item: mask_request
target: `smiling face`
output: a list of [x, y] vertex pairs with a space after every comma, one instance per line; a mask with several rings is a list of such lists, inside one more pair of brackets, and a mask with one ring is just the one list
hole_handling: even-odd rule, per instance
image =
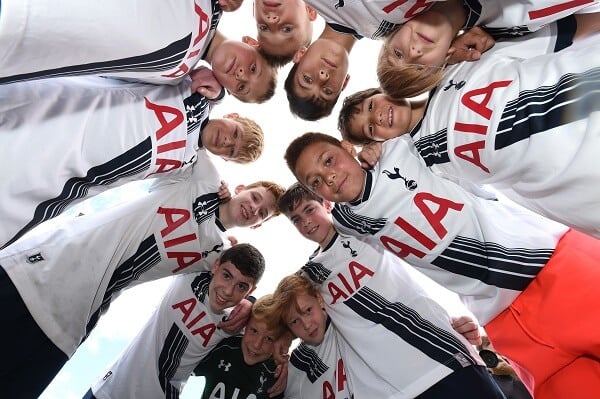
[[255, 102], [267, 92], [273, 79], [273, 69], [257, 51], [258, 43], [253, 39], [248, 37], [244, 37], [242, 42], [233, 40], [226, 40], [217, 47], [212, 57], [211, 64], [215, 78], [234, 96], [244, 102]]
[[257, 38], [263, 49], [266, 53], [279, 56], [292, 55], [302, 46], [311, 41], [312, 33], [312, 23], [316, 18], [316, 12], [301, 0], [282, 0], [278, 1], [262, 0], [255, 0], [254, 5], [254, 14], [256, 21], [258, 34]]
[[241, 300], [247, 297], [255, 288], [255, 282], [253, 278], [242, 274], [238, 268], [232, 262], [225, 262], [221, 263], [218, 259], [213, 265], [211, 269], [213, 277], [209, 285], [209, 305], [212, 311], [216, 313], [221, 313], [227, 308], [233, 307], [238, 304]]
[[230, 114], [221, 119], [210, 119], [205, 127], [202, 131], [202, 144], [211, 153], [221, 157], [226, 160], [234, 160], [239, 156], [240, 150], [244, 143], [244, 126], [238, 121], [236, 114]]
[[329, 214], [331, 203], [326, 201], [324, 205], [314, 200], [302, 200], [294, 210], [286, 214], [294, 226], [302, 236], [317, 243], [322, 247], [328, 243], [335, 234], [335, 230]]
[[294, 173], [299, 181], [322, 198], [334, 202], [348, 202], [357, 199], [363, 190], [365, 179], [365, 172], [361, 169], [360, 165], [347, 149], [328, 143], [314, 143], [304, 148], [297, 160]]
[[321, 295], [314, 296], [306, 294], [301, 294], [296, 297], [296, 306], [292, 306], [289, 312], [285, 318], [285, 323], [292, 333], [309, 345], [317, 346], [323, 342], [326, 326], [327, 315], [323, 309], [324, 305]]
[[369, 141], [384, 141], [398, 136], [405, 133], [410, 129], [411, 117], [411, 108], [407, 99], [400, 102], [393, 101], [383, 94], [376, 94], [361, 102], [357, 107], [357, 113], [353, 113], [349, 118], [349, 134], [357, 139], [363, 138]]
[[387, 40], [383, 50], [382, 57], [386, 57], [392, 65], [399, 65], [414, 64], [437, 67], [441, 67], [445, 64], [452, 41], [455, 35], [451, 27], [441, 15], [435, 12], [430, 11], [419, 15], [408, 21], [401, 27]]
[[313, 43], [308, 49], [303, 48], [296, 53], [294, 60], [298, 65], [294, 78], [293, 91], [298, 97], [306, 99], [311, 98], [315, 100], [327, 103], [335, 101], [348, 82], [349, 76], [347, 73], [348, 69], [348, 53], [344, 47], [332, 40], [320, 38]]
[[247, 227], [260, 225], [264, 221], [274, 214], [276, 207], [276, 198], [264, 187], [256, 187], [245, 189], [242, 185], [236, 188], [236, 195], [231, 198], [227, 203], [228, 218], [231, 225], [239, 227]]
[[272, 356], [274, 343], [276, 340], [275, 332], [273, 330], [269, 330], [264, 322], [258, 321], [251, 317], [246, 325], [241, 342], [241, 347], [245, 363], [249, 365], [253, 365], [264, 361], [268, 359]]

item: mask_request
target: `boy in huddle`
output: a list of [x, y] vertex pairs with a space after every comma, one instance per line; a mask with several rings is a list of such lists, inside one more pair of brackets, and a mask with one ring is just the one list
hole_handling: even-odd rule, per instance
[[[197, 158], [198, 152], [204, 150], [233, 162], [246, 163], [256, 160], [262, 154], [264, 137], [262, 129], [252, 120], [233, 113], [220, 118], [211, 118], [212, 98], [218, 95], [221, 88], [209, 68], [202, 68], [194, 71], [178, 85], [152, 85], [98, 77], [67, 77], [15, 83], [3, 86], [0, 95], [0, 174], [14, 178], [0, 180], [0, 217], [3, 221], [0, 231], [0, 248], [9, 245], [35, 226], [58, 215], [70, 205], [93, 195], [128, 182], [166, 175], [185, 176]], [[21, 162], [24, 151], [37, 162]]]
[[[495, 348], [507, 357], [535, 398], [554, 398], [574, 394], [583, 397], [600, 394], [600, 369], [597, 327], [600, 316], [598, 312], [589, 313], [586, 305], [600, 300], [597, 286], [600, 281], [600, 244], [598, 240], [510, 204], [476, 197], [459, 186], [432, 173], [415, 152], [410, 138], [398, 137], [384, 142], [379, 163], [370, 171], [363, 170], [355, 158], [355, 150], [352, 145], [322, 133], [304, 133], [288, 146], [285, 156], [288, 166], [301, 183], [324, 199], [336, 202], [333, 212], [335, 227], [342, 233], [356, 236], [376, 247], [390, 251], [421, 271], [443, 286], [457, 293], [482, 325]], [[587, 310], [584, 318], [571, 311], [578, 308]], [[564, 294], [577, 292], [566, 301]]]
[[254, 0], [254, 15], [257, 27], [257, 40], [260, 44], [260, 52], [271, 65], [280, 67], [290, 62], [298, 49], [302, 46], [309, 46], [312, 41], [313, 23], [317, 17], [316, 11], [301, 0], [286, 0], [280, 1]]

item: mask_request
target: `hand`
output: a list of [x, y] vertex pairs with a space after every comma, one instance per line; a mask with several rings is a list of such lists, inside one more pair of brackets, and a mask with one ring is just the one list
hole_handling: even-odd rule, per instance
[[462, 335], [473, 345], [481, 345], [482, 341], [478, 324], [475, 320], [468, 316], [462, 316], [458, 317], [452, 317], [451, 324], [454, 330]]
[[289, 359], [289, 349], [293, 340], [293, 336], [289, 331], [285, 331], [279, 339], [274, 342], [273, 351], [273, 357], [276, 363], [279, 364], [287, 363]]
[[224, 181], [222, 179], [221, 184], [219, 188], [218, 195], [218, 196], [222, 203], [223, 202], [227, 202], [230, 198], [231, 200], [231, 193], [228, 188], [228, 184]]
[[381, 156], [382, 148], [382, 142], [373, 142], [364, 146], [357, 156], [361, 164], [362, 168], [367, 170], [372, 168], [379, 160]]
[[473, 27], [455, 38], [452, 44], [451, 50], [451, 54], [448, 60], [448, 64], [452, 64], [464, 61], [475, 61], [479, 59], [482, 53], [488, 50], [494, 46], [495, 42], [493, 38], [489, 34], [479, 27]]
[[238, 239], [234, 236], [227, 236], [227, 237], [229, 241], [231, 246], [237, 245], [238, 243]]
[[233, 310], [230, 314], [227, 320], [219, 322], [218, 327], [228, 334], [234, 335], [240, 333], [247, 323], [249, 317], [251, 312], [252, 304], [249, 300], [243, 299]]
[[234, 11], [238, 9], [242, 4], [243, 0], [218, 0], [219, 4], [221, 7], [223, 11], [228, 12]]
[[279, 364], [276, 369], [274, 376], [275, 376], [276, 380], [272, 386], [268, 390], [269, 397], [274, 397], [279, 395], [283, 393], [287, 386], [288, 362], [286, 362]]
[[218, 98], [223, 88], [221, 84], [216, 79], [211, 69], [205, 66], [200, 66], [189, 74], [192, 80], [191, 88], [192, 92], [197, 92], [210, 100]]

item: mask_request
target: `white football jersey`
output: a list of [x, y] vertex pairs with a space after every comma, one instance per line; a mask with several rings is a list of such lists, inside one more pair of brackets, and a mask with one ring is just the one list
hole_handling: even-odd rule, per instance
[[363, 196], [352, 203], [337, 203], [332, 211], [336, 228], [342, 233], [361, 237], [373, 245], [391, 251], [447, 289], [456, 292], [483, 326], [508, 306], [535, 277], [552, 255], [559, 239], [567, 231], [567, 227], [507, 202], [483, 199], [475, 196], [449, 180], [443, 179], [430, 171], [419, 156], [410, 137], [403, 136], [383, 142], [381, 161], [367, 173]]
[[213, 37], [222, 12], [217, 0], [116, 0], [94, 1], [65, 0], [58, 2], [43, 0], [4, 0], [1, 5], [0, 32], [0, 84], [24, 80], [75, 75], [97, 75], [136, 79], [152, 83], [175, 84], [193, 68], [204, 55]]
[[2, 86], [0, 90], [0, 176], [4, 176], [0, 181], [0, 248], [14, 241], [36, 225], [59, 214], [70, 205], [86, 197], [127, 182], [166, 174], [181, 174], [196, 161], [200, 133], [209, 116], [209, 101], [197, 93], [191, 94], [189, 78], [174, 86], [123, 82], [118, 80], [98, 77], [71, 77], [22, 82]]
[[216, 326], [225, 314], [212, 311], [209, 305], [208, 290], [212, 275], [209, 271], [176, 276], [172, 282], [160, 305], [137, 335], [116, 361], [107, 371], [105, 375], [92, 386], [93, 395], [99, 399], [141, 398], [150, 399], [177, 399], [181, 390], [196, 366], [221, 340], [229, 336]]
[[[453, 372], [469, 366], [483, 364], [472, 345], [452, 328], [448, 312], [435, 300], [436, 294], [419, 282], [416, 277], [418, 272], [387, 251], [377, 249], [355, 237], [336, 234], [329, 244], [302, 267], [302, 271], [315, 282], [320, 284], [320, 292], [324, 300], [327, 312], [345, 343], [341, 348], [348, 375], [356, 397], [375, 398], [414, 398]], [[353, 356], [358, 356], [377, 377], [376, 382], [367, 380], [364, 368], [354, 366]]]
[[134, 285], [172, 275], [208, 270], [228, 242], [224, 227], [218, 219], [220, 178], [205, 152], [201, 151], [191, 177], [179, 182], [161, 185], [146, 195], [98, 212], [66, 219], [51, 229], [36, 229], [20, 240], [0, 251], [0, 263], [14, 284], [33, 318], [52, 342], [70, 357], [95, 326], [98, 320], [121, 291]]
[[600, 238], [600, 170], [594, 166], [600, 146], [600, 35], [594, 35], [558, 52], [522, 60], [495, 54], [493, 48], [475, 63], [462, 63], [449, 67], [443, 80], [430, 98], [424, 118], [411, 133], [420, 154], [433, 171], [443, 175], [460, 177], [481, 184], [489, 184], [517, 203], [538, 213], [592, 235]]
[[[287, 386], [283, 396], [287, 399], [353, 399], [352, 391], [348, 384], [345, 366], [341, 356], [339, 345], [340, 337], [331, 323], [331, 319], [327, 319], [327, 325], [323, 341], [320, 345], [314, 346], [301, 343], [292, 351], [288, 365]], [[360, 361], [352, 366], [361, 367]]]

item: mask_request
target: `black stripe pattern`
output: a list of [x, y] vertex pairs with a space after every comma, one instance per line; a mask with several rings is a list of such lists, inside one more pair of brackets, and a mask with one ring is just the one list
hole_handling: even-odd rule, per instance
[[187, 124], [187, 133], [188, 135], [192, 133], [202, 126], [203, 122], [208, 116], [209, 107], [209, 103], [207, 99], [203, 96], [198, 93], [193, 93], [188, 97], [184, 99], [184, 106], [186, 114]]
[[363, 234], [375, 235], [385, 227], [387, 220], [386, 218], [380, 218], [376, 219], [354, 213], [347, 205], [337, 203], [332, 210], [332, 217], [341, 225], [362, 235]]
[[294, 367], [305, 373], [310, 382], [313, 383], [319, 379], [329, 368], [312, 348], [302, 342], [292, 353], [290, 357], [290, 361]]
[[328, 279], [331, 274], [331, 270], [327, 269], [323, 264], [315, 262], [309, 261], [304, 265], [301, 269], [310, 279], [316, 283], [321, 284]]
[[371, 35], [371, 39], [378, 39], [382, 37], [384, 37], [401, 25], [384, 20], [383, 19], [380, 23], [380, 24], [373, 34]]
[[[166, 338], [159, 356], [158, 363], [158, 369], [159, 373], [158, 378], [166, 399], [175, 399], [179, 398], [179, 389], [173, 386], [170, 382], [174, 375], [180, 364], [181, 358], [189, 343], [188, 339], [182, 331], [178, 328], [176, 324], [173, 324]], [[138, 366], [143, 367], [143, 365]]]
[[450, 159], [448, 153], [448, 145], [447, 128], [443, 128], [443, 129], [433, 134], [423, 136], [414, 142], [416, 148], [428, 167], [437, 164], [449, 163]]
[[199, 196], [195, 199], [192, 205], [193, 214], [196, 221], [199, 225], [213, 216], [219, 207], [220, 201], [218, 197], [218, 193], [210, 193]]

